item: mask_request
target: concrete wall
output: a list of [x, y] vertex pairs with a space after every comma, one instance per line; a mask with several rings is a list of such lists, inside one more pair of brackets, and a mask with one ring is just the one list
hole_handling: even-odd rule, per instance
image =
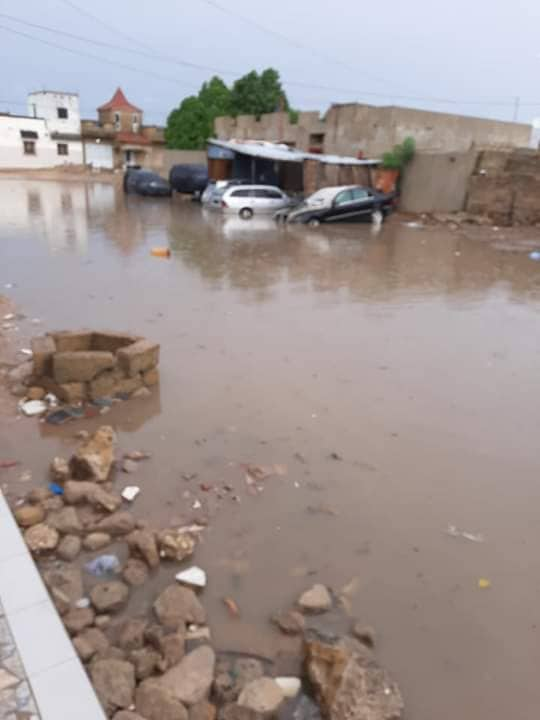
[[[56, 133], [72, 135], [81, 135], [81, 123], [79, 102], [79, 98], [78, 94], [43, 91], [28, 94], [28, 114], [32, 117], [44, 118], [47, 122], [48, 128], [51, 133]], [[58, 108], [64, 108], [68, 114], [68, 118], [58, 118]]]
[[402, 180], [401, 189], [400, 209], [406, 212], [439, 212], [446, 213], [463, 211], [465, 205], [469, 178], [475, 167], [478, 154], [474, 149], [467, 152], [455, 153], [417, 153], [406, 170]]
[[[7, 115], [0, 115], [0, 168], [8, 169], [29, 168], [44, 168], [70, 164], [75, 164], [79, 165], [83, 163], [82, 143], [80, 140], [68, 141], [64, 139], [57, 140], [52, 138], [45, 120], [37, 118]], [[31, 131], [37, 133], [37, 139], [33, 140], [35, 144], [35, 154], [24, 154], [24, 140], [21, 136], [21, 131]], [[58, 143], [68, 145], [68, 155], [58, 155]]]
[[167, 177], [172, 166], [176, 164], [196, 164], [207, 165], [207, 155], [206, 151], [177, 150], [165, 149], [162, 150], [161, 167], [157, 171], [165, 177]]
[[275, 113], [261, 116], [259, 120], [254, 116], [240, 116], [236, 118], [217, 118], [215, 122], [215, 133], [219, 139], [256, 139], [287, 143], [306, 151], [310, 149], [315, 136], [324, 135], [320, 148], [326, 153], [353, 156], [378, 157], [409, 136], [415, 139], [419, 150], [434, 152], [466, 152], [475, 144], [480, 149], [490, 147], [529, 147], [532, 129], [529, 125], [390, 106], [382, 107], [354, 103], [332, 106], [322, 120], [317, 112], [304, 112], [299, 115], [298, 124], [292, 126], [286, 113]]

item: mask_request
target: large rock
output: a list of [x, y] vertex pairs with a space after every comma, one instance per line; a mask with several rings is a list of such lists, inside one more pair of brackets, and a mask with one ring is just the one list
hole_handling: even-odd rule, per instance
[[46, 513], [41, 505], [23, 505], [15, 510], [14, 515], [17, 522], [20, 526], [26, 528], [43, 522], [45, 518]]
[[353, 640], [322, 637], [311, 630], [305, 642], [305, 665], [309, 679], [323, 713], [330, 720], [399, 720], [403, 717], [404, 705], [399, 689], [385, 670], [378, 665], [369, 649]]
[[123, 608], [128, 599], [129, 593], [129, 587], [122, 582], [118, 581], [113, 581], [96, 584], [90, 592], [90, 596], [92, 603], [98, 612], [104, 613], [115, 612]]
[[135, 685], [135, 674], [133, 665], [125, 661], [109, 659], [107, 660], [99, 660], [91, 665], [91, 675], [92, 683], [100, 701], [105, 709], [110, 712], [118, 708], [128, 708], [133, 704]]
[[73, 504], [89, 503], [95, 507], [112, 512], [116, 511], [122, 504], [122, 500], [120, 496], [116, 494], [108, 492], [96, 483], [88, 481], [69, 481], [65, 483], [64, 492], [64, 498], [66, 503]]
[[93, 335], [91, 331], [87, 330], [80, 330], [78, 331], [63, 331], [55, 332], [50, 334], [55, 343], [56, 352], [70, 352], [87, 351], [91, 349], [92, 345]]
[[80, 569], [72, 565], [63, 567], [49, 570], [44, 573], [44, 578], [45, 582], [52, 594], [54, 589], [59, 590], [67, 599], [72, 605], [83, 596], [83, 583]]
[[105, 482], [108, 478], [114, 458], [113, 450], [115, 439], [115, 435], [112, 427], [108, 426], [101, 426], [87, 441], [83, 443], [71, 458], [69, 463], [71, 472], [74, 478], [82, 480], [93, 480], [97, 482]]
[[130, 661], [134, 664], [137, 680], [142, 680], [153, 675], [161, 660], [161, 656], [154, 648], [145, 647], [139, 650], [132, 651], [129, 656]]
[[30, 550], [35, 553], [46, 552], [54, 550], [57, 546], [59, 541], [59, 534], [57, 530], [44, 523], [39, 523], [27, 529], [24, 535], [25, 542]]
[[180, 663], [170, 669], [157, 681], [160, 687], [164, 688], [176, 699], [186, 705], [191, 706], [207, 698], [213, 679], [215, 660], [215, 654], [210, 646], [204, 645], [197, 648], [184, 657]]
[[142, 557], [146, 562], [150, 568], [155, 568], [159, 566], [160, 560], [158, 549], [156, 542], [155, 534], [148, 530], [135, 530], [127, 536], [126, 540], [131, 551], [134, 555]]
[[47, 518], [47, 523], [59, 532], [63, 534], [78, 535], [83, 532], [83, 526], [74, 507], [63, 507], [61, 510], [50, 512]]
[[153, 607], [156, 615], [160, 623], [166, 627], [173, 629], [182, 628], [189, 623], [193, 623], [198, 625], [206, 623], [206, 614], [204, 609], [195, 594], [191, 589], [177, 585], [170, 585], [158, 596]]
[[198, 703], [197, 703], [189, 708], [189, 720], [215, 720], [216, 716], [216, 707], [211, 703], [206, 700], [204, 700]]
[[46, 375], [50, 376], [52, 373], [52, 358], [56, 350], [56, 344], [51, 336], [46, 335], [35, 337], [31, 339], [30, 344], [32, 352], [33, 368], [33, 374], [37, 377]]
[[327, 588], [321, 584], [316, 584], [309, 590], [303, 593], [299, 599], [298, 603], [300, 607], [304, 612], [315, 613], [321, 613], [330, 609], [332, 605], [332, 598]]
[[180, 531], [173, 529], [167, 529], [159, 533], [157, 539], [161, 558], [162, 557], [180, 562], [189, 556], [194, 552], [196, 541], [193, 535], [189, 533]]
[[57, 548], [56, 553], [59, 558], [67, 562], [71, 562], [78, 556], [81, 550], [81, 539], [74, 535], [66, 535], [60, 542]]
[[54, 482], [64, 484], [69, 478], [70, 474], [68, 462], [62, 457], [56, 456], [51, 462], [50, 467], [50, 471], [51, 477]]
[[214, 681], [213, 692], [220, 704], [230, 703], [236, 700], [246, 685], [256, 679], [263, 677], [264, 673], [264, 669], [262, 664], [258, 659], [242, 657], [235, 660], [225, 658], [221, 658], [217, 664], [216, 671], [216, 676]]
[[126, 374], [133, 377], [139, 373], [144, 372], [156, 366], [159, 361], [159, 345], [146, 340], [141, 340], [118, 350], [117, 354], [119, 365]]
[[129, 619], [123, 624], [120, 632], [117, 645], [127, 652], [143, 649], [144, 643], [144, 634], [149, 621], [139, 618]]
[[283, 612], [273, 617], [272, 620], [284, 634], [291, 635], [297, 635], [303, 633], [305, 626], [305, 620], [301, 613], [294, 611], [286, 611], [288, 612]]
[[127, 511], [118, 511], [105, 518], [96, 524], [94, 528], [95, 531], [104, 532], [109, 534], [112, 536], [117, 536], [127, 534], [133, 531], [136, 523], [134, 517]]
[[95, 533], [91, 533], [84, 538], [83, 543], [85, 550], [92, 552], [99, 550], [107, 546], [111, 541], [111, 537], [108, 533], [96, 532]]
[[138, 686], [135, 696], [136, 711], [142, 715], [147, 720], [188, 720], [188, 713], [183, 704], [174, 698], [165, 688], [161, 687], [155, 679], [147, 679]]
[[113, 354], [105, 351], [77, 351], [75, 352], [59, 352], [54, 355], [53, 360], [53, 376], [55, 381], [60, 384], [75, 382], [89, 382], [101, 372], [115, 366], [115, 359]]
[[79, 655], [83, 661], [88, 662], [92, 657], [98, 653], [104, 653], [109, 649], [110, 644], [107, 638], [103, 632], [97, 628], [90, 627], [82, 632], [73, 639], [73, 643]]
[[144, 584], [148, 578], [148, 566], [141, 560], [129, 558], [122, 573], [122, 576], [126, 583], [132, 586], [139, 586]]
[[269, 677], [262, 677], [254, 680], [247, 684], [242, 691], [238, 699], [238, 705], [248, 708], [258, 713], [265, 715], [272, 715], [277, 712], [284, 700], [284, 696], [283, 692], [275, 680]]
[[74, 635], [91, 626], [94, 622], [95, 614], [92, 608], [72, 608], [63, 618], [64, 625], [70, 634]]

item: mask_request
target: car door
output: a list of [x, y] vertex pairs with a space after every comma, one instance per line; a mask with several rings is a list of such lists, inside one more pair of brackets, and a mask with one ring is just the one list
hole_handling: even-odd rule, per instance
[[266, 191], [269, 203], [268, 206], [269, 211], [274, 212], [285, 206], [287, 202], [286, 196], [277, 188], [270, 188]]
[[361, 218], [362, 216], [369, 215], [373, 212], [374, 204], [373, 194], [363, 187], [352, 188], [353, 205], [352, 212], [354, 212], [357, 218]]
[[353, 203], [352, 189], [347, 189], [339, 192], [334, 198], [331, 209], [326, 213], [324, 219], [327, 221], [335, 222], [349, 219]]

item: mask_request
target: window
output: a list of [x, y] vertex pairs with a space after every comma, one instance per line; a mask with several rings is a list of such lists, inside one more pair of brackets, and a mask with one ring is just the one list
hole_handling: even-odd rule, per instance
[[36, 150], [35, 146], [36, 144], [34, 140], [24, 140], [23, 142], [24, 150], [24, 154], [27, 155], [36, 155]]
[[114, 113], [114, 118], [115, 128], [116, 130], [120, 130], [120, 114], [117, 112]]
[[68, 145], [67, 143], [58, 143], [57, 146], [57, 154], [60, 156], [66, 156], [69, 154], [69, 150]]
[[324, 139], [325, 137], [324, 133], [313, 133], [309, 135], [309, 144], [312, 145], [321, 145], [324, 143]]
[[282, 194], [277, 190], [271, 189], [269, 189], [265, 191], [265, 196], [269, 199], [282, 199]]
[[334, 204], [337, 206], [343, 205], [352, 201], [352, 192], [349, 190], [339, 192], [335, 199]]
[[356, 188], [352, 190], [352, 199], [355, 201], [359, 201], [368, 199], [369, 195], [368, 191], [362, 188]]
[[137, 133], [139, 129], [139, 118], [138, 114], [134, 113], [132, 116], [132, 128], [133, 132]]
[[231, 197], [250, 197], [250, 192], [251, 191], [243, 189], [245, 190], [236, 190], [232, 192], [231, 193]]
[[58, 119], [68, 119], [68, 109], [63, 107], [57, 107], [57, 115]]

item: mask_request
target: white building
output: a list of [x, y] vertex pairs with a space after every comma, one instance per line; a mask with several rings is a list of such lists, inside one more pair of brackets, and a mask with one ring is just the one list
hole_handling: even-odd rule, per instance
[[80, 165], [84, 163], [78, 94], [46, 91], [41, 91], [28, 94], [28, 117], [8, 114], [0, 114], [0, 168], [46, 168], [69, 164]]

